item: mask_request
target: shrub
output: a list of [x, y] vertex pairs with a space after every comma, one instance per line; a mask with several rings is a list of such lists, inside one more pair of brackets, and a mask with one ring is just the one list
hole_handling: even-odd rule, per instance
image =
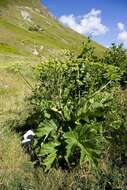
[[117, 46], [113, 43], [110, 49], [108, 49], [105, 53], [103, 57], [102, 62], [106, 64], [113, 65], [120, 68], [122, 74], [121, 77], [121, 83], [122, 87], [126, 87], [127, 77], [127, 51], [123, 46], [123, 44], [121, 44]]
[[41, 25], [37, 25], [33, 24], [34, 25], [29, 26], [28, 30], [32, 32], [40, 32], [45, 31], [39, 26]]
[[98, 62], [84, 58], [83, 54], [77, 57], [71, 54], [69, 58], [65, 61], [57, 59], [50, 60], [39, 66], [40, 74], [39, 83], [34, 92], [32, 99], [32, 104], [34, 104], [36, 112], [36, 123], [37, 127], [36, 132], [36, 139], [34, 143], [34, 148], [40, 163], [48, 170], [52, 167], [61, 167], [70, 169], [75, 166], [85, 164], [89, 166], [96, 167], [98, 163], [98, 160], [101, 156], [101, 152], [103, 148], [103, 142], [105, 142], [104, 133], [106, 133], [107, 125], [109, 125], [113, 128], [117, 128], [119, 124], [119, 116], [117, 113], [117, 109], [115, 96], [115, 92], [119, 87], [119, 83], [121, 75], [119, 68], [111, 65], [104, 65]]

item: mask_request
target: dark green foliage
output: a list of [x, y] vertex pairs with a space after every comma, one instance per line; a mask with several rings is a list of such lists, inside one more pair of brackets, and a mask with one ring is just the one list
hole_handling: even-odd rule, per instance
[[33, 25], [29, 26], [28, 30], [32, 32], [42, 32], [43, 30], [39, 25], [31, 24]]
[[119, 89], [120, 72], [120, 68], [110, 65], [104, 65], [99, 62], [94, 61], [94, 53], [93, 48], [91, 48], [88, 42], [81, 55], [77, 57], [70, 53], [66, 61], [55, 59], [49, 61], [39, 66], [40, 74], [40, 82], [35, 90], [32, 100], [38, 114], [38, 125], [36, 134], [36, 138], [34, 146], [37, 155], [41, 161], [41, 163], [48, 171], [52, 166], [66, 168], [70, 169], [71, 167], [84, 164], [88, 164], [90, 166], [97, 167], [99, 158], [101, 158], [101, 153], [105, 139], [104, 135], [107, 131], [107, 125], [114, 129], [119, 127], [119, 116], [117, 113], [117, 101], [114, 99], [116, 90]]
[[99, 59], [95, 54], [94, 50], [95, 52], [95, 48], [91, 46], [91, 40], [88, 36], [88, 40], [85, 44], [83, 41], [83, 48], [81, 54], [77, 57], [80, 58], [81, 58], [85, 61], [90, 61], [97, 62]]
[[127, 60], [127, 53], [126, 48], [125, 50], [122, 44], [121, 44], [117, 46], [113, 43], [111, 47], [111, 48], [106, 51], [104, 56], [103, 58], [103, 62], [106, 64], [108, 64], [116, 66], [121, 68], [126, 64]]
[[[127, 147], [127, 126], [127, 110], [126, 106], [127, 102], [127, 95], [126, 91], [121, 90], [121, 80], [123, 76], [123, 71], [120, 65], [106, 64], [94, 56], [94, 51], [88, 42], [80, 56], [76, 56], [72, 53], [67, 52], [62, 56], [65, 58], [56, 59], [52, 59], [42, 64], [38, 65], [38, 70], [40, 74], [38, 84], [35, 89], [30, 103], [34, 106], [34, 122], [36, 135], [32, 149], [34, 152], [37, 164], [38, 164], [47, 171], [52, 171], [55, 167], [59, 172], [58, 167], [64, 171], [67, 170], [61, 178], [62, 181], [58, 189], [71, 189], [104, 190], [109, 188], [114, 190], [117, 189], [126, 189], [126, 184], [125, 179], [127, 175], [126, 171]], [[107, 58], [112, 60], [112, 54]], [[120, 53], [120, 57], [122, 57], [122, 53]], [[85, 174], [81, 175], [83, 171]]]
[[111, 48], [106, 51], [103, 57], [102, 62], [106, 64], [113, 65], [120, 68], [122, 74], [121, 77], [121, 85], [122, 87], [126, 87], [127, 77], [127, 50], [125, 49], [124, 48], [122, 44], [121, 44], [117, 46], [114, 44], [112, 44]]

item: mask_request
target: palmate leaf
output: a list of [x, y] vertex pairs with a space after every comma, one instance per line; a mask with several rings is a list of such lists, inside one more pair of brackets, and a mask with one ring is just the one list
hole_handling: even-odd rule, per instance
[[77, 139], [78, 139], [77, 134], [75, 132], [71, 131], [69, 132], [68, 132], [64, 134], [65, 142], [67, 143], [66, 150], [66, 154], [65, 158], [68, 162], [68, 159], [72, 152], [72, 150], [74, 147], [79, 145], [79, 143]]
[[43, 161], [43, 165], [47, 168], [45, 169], [48, 170], [52, 167], [52, 165], [56, 159], [57, 157], [57, 151], [56, 147], [60, 145], [60, 143], [58, 142], [51, 142], [53, 143], [48, 143], [43, 145], [41, 148], [40, 152], [40, 156], [44, 157]]
[[[95, 147], [91, 146], [89, 146], [93, 144], [88, 143], [90, 139], [86, 140], [86, 145], [84, 142], [83, 144], [79, 141], [79, 137], [77, 132], [75, 131], [71, 131], [66, 133], [65, 134], [64, 136], [65, 140], [66, 144], [67, 142], [66, 150], [66, 154], [65, 158], [67, 162], [69, 162], [69, 158], [72, 154], [76, 147], [80, 148], [80, 165], [81, 165], [85, 162], [89, 162], [92, 166], [96, 167], [97, 166], [97, 162], [98, 156], [100, 152], [98, 149], [96, 144], [95, 143]], [[96, 149], [97, 147], [97, 151]]]
[[52, 120], [49, 121], [45, 121], [41, 123], [40, 124], [38, 130], [37, 128], [36, 136], [40, 138], [40, 137], [44, 137], [44, 135], [46, 139], [49, 135], [49, 134], [53, 132], [54, 134], [57, 130], [57, 126], [56, 123]]

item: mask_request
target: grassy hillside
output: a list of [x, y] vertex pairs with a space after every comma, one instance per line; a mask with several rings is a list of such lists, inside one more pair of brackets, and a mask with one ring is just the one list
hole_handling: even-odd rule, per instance
[[[86, 189], [91, 190], [96, 189], [100, 190], [111, 189], [116, 189], [127, 190], [127, 185], [126, 181], [127, 175], [127, 139], [127, 107], [126, 109], [127, 101], [127, 72], [127, 56], [126, 52], [121, 45], [117, 47], [114, 44], [104, 56], [103, 53], [106, 49], [92, 40], [92, 44], [95, 48], [96, 54], [100, 56], [98, 60], [92, 53], [92, 49], [89, 45], [85, 46], [84, 51], [80, 53], [83, 42], [87, 41], [87, 38], [64, 26], [59, 23], [39, 0], [0, 0], [0, 190], [53, 190]], [[31, 105], [27, 98], [31, 95], [32, 89], [37, 81], [35, 67], [41, 62], [51, 57], [55, 57], [59, 56], [62, 61], [50, 60], [46, 64], [39, 65], [39, 69], [42, 74], [39, 79], [38, 88], [33, 91], [34, 97]], [[33, 129], [36, 135], [32, 142], [28, 147], [22, 144], [23, 134], [29, 129]], [[80, 55], [73, 58], [72, 54], [66, 58], [68, 64], [64, 63], [63, 49], [71, 50]], [[48, 172], [43, 172], [45, 167], [54, 167]], [[40, 163], [42, 167], [37, 167]], [[103, 59], [100, 58], [103, 54]]]
[[[20, 144], [19, 138], [15, 137], [15, 135], [7, 128], [12, 128], [22, 124], [27, 117], [29, 108], [24, 101], [24, 98], [30, 94], [31, 90], [28, 85], [25, 81], [19, 74], [15, 72], [15, 68], [20, 67], [23, 75], [25, 79], [29, 81], [32, 86], [35, 82], [34, 72], [33, 67], [37, 64], [51, 56], [59, 56], [62, 49], [67, 49], [79, 52], [81, 48], [83, 42], [88, 39], [72, 30], [61, 25], [48, 11], [46, 7], [41, 4], [39, 0], [0, 0], [0, 135], [3, 135], [4, 139], [6, 135], [6, 131], [8, 131], [8, 135], [7, 135], [10, 140], [9, 144], [12, 145], [12, 150], [10, 153], [10, 149], [6, 149], [8, 146], [8, 141], [6, 136], [5, 141], [1, 140], [0, 153], [0, 165], [8, 167], [9, 171], [10, 172], [14, 162], [16, 162], [20, 157], [19, 164], [23, 167], [23, 163], [26, 162], [26, 156], [22, 155]], [[101, 54], [105, 49], [101, 46], [94, 42], [92, 42], [96, 49], [96, 53]], [[14, 152], [12, 161], [10, 160], [11, 152]], [[15, 154], [15, 147], [17, 152], [21, 153], [21, 155]], [[6, 161], [6, 164], [2, 162], [1, 157]], [[0, 190], [2, 183], [0, 177]], [[1, 172], [0, 176], [2, 176]]]
[[[8, 70], [15, 65], [19, 64], [22, 66], [25, 76], [29, 78], [33, 77], [32, 68], [35, 64], [40, 62], [40, 58], [42, 60], [52, 55], [57, 56], [59, 55], [61, 49], [67, 49], [79, 52], [81, 48], [83, 40], [85, 42], [87, 38], [79, 34], [72, 30], [61, 25], [48, 11], [46, 7], [41, 4], [39, 0], [2, 0], [0, 3], [0, 70], [1, 74], [0, 83], [0, 90], [1, 100], [5, 93], [10, 97], [17, 93], [18, 94], [23, 93], [21, 88], [18, 87], [19, 81], [24, 85], [24, 81], [19, 77], [20, 79], [17, 78], [17, 75], [9, 73], [8, 74]], [[104, 50], [104, 48], [93, 41], [93, 45], [95, 46], [97, 54], [101, 54]], [[2, 81], [6, 81], [6, 89]], [[10, 83], [10, 77], [12, 74], [11, 81]]]
[[[0, 35], [0, 52], [6, 52], [21, 54], [26, 56], [31, 55], [32, 57], [32, 50], [35, 46], [39, 47], [43, 45], [44, 47], [44, 51], [40, 53], [45, 56], [45, 51], [47, 54], [51, 54], [51, 50], [53, 49], [57, 50], [62, 48], [66, 48], [74, 50], [80, 49], [82, 41], [86, 41], [86, 38], [77, 33], [70, 29], [63, 27], [48, 11], [44, 6], [39, 3], [39, 0], [35, 0], [31, 1], [29, 0], [25, 1], [17, 0], [4, 0], [0, 2], [0, 33], [3, 35]], [[94, 47], [95, 46], [98, 53], [103, 51], [103, 47], [93, 42]]]

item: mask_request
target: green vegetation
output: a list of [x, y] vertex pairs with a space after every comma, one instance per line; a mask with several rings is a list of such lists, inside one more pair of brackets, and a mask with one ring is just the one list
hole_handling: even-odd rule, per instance
[[[23, 103], [24, 95], [32, 93], [27, 89], [27, 85], [20, 75], [12, 72], [12, 67], [16, 67], [21, 64], [22, 70], [22, 74], [32, 83], [36, 83], [32, 80], [36, 78], [33, 73], [33, 69], [37, 64], [51, 56], [61, 56], [61, 52], [64, 49], [68, 49], [72, 50], [76, 52], [80, 52], [81, 46], [83, 41], [86, 41], [86, 38], [75, 32], [70, 29], [64, 27], [55, 19], [50, 14], [46, 8], [42, 5], [41, 5], [39, 0], [2, 0], [0, 3], [0, 66], [0, 112], [2, 116], [0, 116], [2, 118], [10, 115], [10, 108], [16, 107], [18, 101]], [[21, 11], [26, 11], [32, 18], [32, 23], [25, 20], [21, 14]], [[100, 45], [93, 41], [94, 46], [96, 47], [97, 53], [103, 52], [104, 48]], [[31, 31], [28, 29], [35, 27], [43, 29], [36, 31]], [[34, 55], [35, 49], [38, 55]], [[3, 124], [3, 119], [0, 119], [0, 123], [1, 121]], [[6, 101], [8, 103], [2, 103]], [[14, 112], [16, 113], [16, 111], [11, 111]]]
[[[36, 70], [39, 74], [39, 82], [36, 86], [30, 99], [30, 101], [32, 108], [23, 128], [19, 128], [20, 132], [25, 131], [33, 126], [34, 131], [36, 135], [31, 145], [31, 149], [29, 153], [33, 164], [36, 169], [32, 172], [34, 175], [33, 180], [37, 188], [43, 189], [41, 181], [44, 180], [45, 188], [50, 189], [58, 189], [67, 190], [72, 189], [105, 190], [105, 188], [127, 190], [126, 181], [127, 174], [126, 161], [126, 142], [127, 129], [126, 125], [127, 121], [127, 111], [126, 107], [127, 99], [127, 94], [126, 89], [122, 89], [123, 87], [121, 81], [125, 83], [122, 66], [126, 62], [121, 62], [121, 67], [116, 66], [114, 62], [106, 62], [107, 58], [113, 59], [111, 52], [115, 55], [116, 51], [111, 47], [105, 54], [102, 60], [95, 56], [93, 49], [88, 42], [84, 47], [83, 51], [78, 56], [66, 50], [61, 58], [57, 58], [44, 62], [36, 67]], [[121, 46], [117, 47], [115, 46], [118, 51], [121, 52]], [[124, 50], [122, 56], [127, 57], [126, 53]], [[121, 53], [117, 55], [120, 60]], [[104, 59], [106, 63], [102, 63]]]
[[118, 45], [118, 47], [114, 44], [112, 44], [111, 49], [106, 51], [104, 57], [102, 58], [102, 62], [105, 64], [113, 65], [120, 68], [120, 69], [122, 73], [121, 80], [121, 84], [123, 88], [126, 88], [127, 76], [127, 58], [126, 53], [127, 55], [127, 50], [125, 49], [124, 48], [122, 44]]
[[[10, 101], [10, 96], [3, 92], [10, 89], [5, 89], [0, 93], [4, 104], [7, 99], [10, 105], [2, 105], [7, 116], [2, 119], [0, 134], [1, 138], [0, 154], [1, 160], [1, 188], [9, 190], [28, 189], [36, 190], [40, 189], [65, 190], [73, 189], [104, 190], [109, 187], [123, 190], [127, 189], [126, 184], [127, 171], [126, 168], [126, 135], [127, 111], [126, 107], [127, 99], [126, 87], [123, 91], [123, 86], [126, 82], [124, 76], [123, 68], [125, 68], [127, 55], [123, 48], [121, 54], [121, 46], [109, 49], [104, 54], [103, 59], [96, 56], [93, 48], [88, 40], [80, 54], [78, 55], [66, 50], [64, 51], [62, 56], [57, 58], [52, 58], [42, 63], [35, 66], [35, 71], [39, 81], [34, 88], [28, 90], [31, 85], [34, 86], [34, 82], [29, 84], [29, 79], [25, 75], [24, 81], [29, 86], [24, 86], [27, 95], [29, 93], [30, 99], [23, 100], [20, 91], [15, 90], [9, 93], [15, 95], [12, 100], [17, 97], [15, 102]], [[22, 64], [18, 64], [18, 68], [14, 66], [8, 67], [5, 73], [6, 77], [10, 81], [10, 85], [13, 84], [13, 77], [19, 77], [18, 81], [15, 80], [15, 85], [19, 84], [19, 89], [23, 88], [21, 80], [22, 73], [24, 73]], [[20, 145], [21, 139], [14, 133], [18, 131], [18, 136], [22, 134], [32, 127], [36, 135], [29, 149], [27, 145], [22, 149]], [[108, 61], [113, 59], [112, 55], [116, 54], [121, 61], [121, 65], [116, 65], [114, 61]], [[5, 110], [8, 106], [9, 110]]]
[[[102, 148], [99, 144], [103, 142], [103, 132], [104, 134], [107, 126], [106, 118], [111, 117], [113, 111], [115, 113], [115, 102], [114, 98], [115, 88], [118, 88], [118, 82], [120, 79], [120, 70], [112, 66], [108, 66], [97, 63], [92, 60], [94, 56], [90, 53], [91, 49], [83, 52], [79, 59], [73, 55], [69, 55], [68, 59], [64, 62], [59, 60], [51, 60], [41, 65], [40, 84], [35, 91], [35, 95], [32, 100], [33, 104], [35, 104], [37, 108], [37, 113], [39, 122], [37, 130], [37, 142], [35, 142], [35, 146], [38, 155], [44, 157], [43, 163], [46, 167], [46, 169], [50, 169], [52, 165], [59, 165], [62, 159], [62, 165], [68, 165], [68, 167], [74, 166], [78, 162], [82, 163], [87, 162], [92, 166], [96, 166]], [[119, 117], [114, 115], [114, 122], [112, 118], [108, 125], [114, 124], [114, 129], [119, 123]], [[105, 128], [104, 132], [102, 128]]]
[[[33, 0], [32, 2], [28, 0], [26, 1], [15, 0], [11, 1], [9, 0], [5, 0], [0, 2], [0, 9], [1, 13], [0, 20], [0, 31], [2, 35], [0, 37], [0, 43], [3, 43], [7, 45], [15, 48], [15, 50], [16, 50], [22, 54], [24, 53], [26, 57], [32, 56], [30, 57], [33, 58], [32, 51], [36, 46], [39, 51], [40, 46], [44, 46], [44, 50], [39, 53], [43, 56], [46, 57], [54, 52], [54, 54], [58, 52], [59, 52], [59, 50], [65, 48], [76, 51], [80, 51], [82, 42], [87, 40], [87, 38], [79, 34], [68, 28], [63, 27], [54, 17], [50, 15], [50, 14], [46, 8], [40, 4], [40, 1], [37, 1]], [[104, 49], [100, 44], [99, 46], [96, 42], [92, 42], [93, 44], [96, 48], [97, 53], [100, 53], [104, 51]], [[31, 22], [28, 21], [24, 19], [22, 15], [21, 16], [22, 11], [25, 11], [29, 16], [30, 14]], [[1, 5], [5, 4], [7, 7], [5, 8]]]
[[[2, 0], [0, 3], [0, 100], [0, 190], [90, 190], [127, 190], [127, 185], [126, 181], [127, 175], [127, 94], [126, 86], [127, 78], [127, 53], [122, 45], [117, 46], [113, 43], [111, 48], [107, 49], [69, 29], [64, 27], [57, 21], [53, 17], [44, 6], [40, 6], [40, 1], [30, 0]], [[23, 145], [21, 143], [23, 134], [31, 128], [36, 135], [31, 143]], [[32, 19], [32, 23], [24, 19], [21, 15], [21, 10], [26, 11]]]

